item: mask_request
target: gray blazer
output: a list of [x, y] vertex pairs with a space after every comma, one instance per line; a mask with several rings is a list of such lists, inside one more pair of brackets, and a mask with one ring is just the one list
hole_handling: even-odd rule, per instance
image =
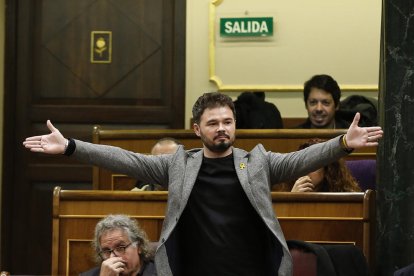
[[[160, 244], [155, 255], [155, 262], [158, 275], [166, 276], [173, 275], [170, 267], [172, 259], [167, 253], [167, 244], [174, 244], [174, 229], [185, 207], [197, 177], [203, 158], [203, 149], [185, 151], [181, 145], [175, 154], [154, 156], [136, 153], [110, 146], [92, 144], [76, 140], [76, 149], [73, 155], [77, 160], [102, 167], [118, 173], [122, 173], [149, 183], [158, 183], [168, 188], [169, 193], [166, 214], [160, 238]], [[270, 195], [271, 184], [277, 183], [304, 175], [348, 154], [340, 146], [340, 136], [323, 143], [313, 145], [300, 151], [285, 154], [266, 152], [263, 146], [259, 144], [249, 152], [233, 147], [234, 163], [239, 180], [251, 204], [264, 221], [270, 231], [282, 246], [284, 255], [279, 268], [279, 275], [292, 275], [292, 259], [280, 226], [273, 210]]]

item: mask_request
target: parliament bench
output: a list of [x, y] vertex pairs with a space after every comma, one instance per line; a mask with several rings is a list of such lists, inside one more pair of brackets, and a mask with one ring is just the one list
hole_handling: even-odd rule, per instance
[[[93, 238], [94, 227], [98, 221], [109, 214], [122, 213], [135, 218], [147, 233], [150, 241], [158, 241], [160, 235], [168, 197], [168, 192], [140, 192], [118, 191], [76, 190], [63, 190], [59, 187], [55, 187], [53, 196], [52, 271], [52, 275], [75, 275], [94, 266], [93, 251], [90, 243]], [[271, 197], [274, 208], [286, 239], [291, 240], [300, 240], [323, 244], [351, 244], [361, 248], [370, 266], [374, 265], [375, 250], [374, 246], [375, 214], [375, 191], [369, 190], [364, 193], [294, 193], [272, 192]]]
[[[376, 159], [365, 159], [363, 160], [346, 160], [345, 164], [348, 168], [360, 187], [362, 191], [369, 190], [367, 189], [376, 190]], [[110, 185], [109, 190], [132, 190], [136, 185], [137, 180], [135, 178], [131, 177], [121, 174], [111, 173]]]
[[[121, 148], [140, 153], [149, 154], [153, 145], [161, 138], [170, 137], [174, 138], [181, 142], [187, 149], [202, 147], [202, 143], [199, 137], [195, 135], [194, 131], [189, 129], [153, 129], [131, 130], [108, 130], [95, 126], [93, 132], [93, 143], [116, 146]], [[236, 140], [234, 146], [249, 151], [255, 146], [260, 143], [269, 151], [284, 153], [289, 152], [296, 151], [301, 144], [312, 138], [329, 139], [345, 133], [347, 130], [328, 130], [324, 129], [320, 130], [308, 129], [243, 129], [236, 131]], [[93, 169], [93, 189], [102, 190], [114, 190], [114, 178], [119, 176], [110, 171], [95, 166]], [[376, 159], [376, 147], [370, 147], [355, 151], [345, 158], [349, 160]]]

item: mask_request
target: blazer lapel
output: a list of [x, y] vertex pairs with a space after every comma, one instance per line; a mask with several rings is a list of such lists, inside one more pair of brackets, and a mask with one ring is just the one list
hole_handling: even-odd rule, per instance
[[249, 183], [248, 174], [248, 170], [251, 174], [253, 168], [248, 167], [248, 161], [249, 153], [245, 152], [245, 151], [234, 148], [233, 151], [235, 169], [241, 185], [246, 194], [251, 202], [255, 202], [251, 200], [253, 199], [253, 193], [251, 187]]
[[201, 151], [196, 152], [188, 157], [185, 172], [184, 179], [184, 183], [182, 193], [182, 200], [184, 204], [181, 206], [185, 206], [191, 192], [193, 188], [202, 163], [203, 157], [203, 150], [199, 150]]

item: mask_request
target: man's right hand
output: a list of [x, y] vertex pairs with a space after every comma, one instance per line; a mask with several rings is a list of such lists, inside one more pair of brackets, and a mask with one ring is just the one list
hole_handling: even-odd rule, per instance
[[125, 271], [125, 263], [123, 262], [121, 257], [111, 257], [102, 262], [101, 267], [100, 275], [103, 276], [117, 276], [121, 274], [121, 273]]
[[47, 122], [47, 126], [51, 132], [50, 134], [38, 136], [34, 136], [26, 138], [23, 144], [26, 148], [30, 149], [30, 151], [35, 152], [39, 152], [51, 154], [62, 154], [65, 152], [68, 141], [60, 132], [57, 128], [56, 129], [48, 119]]

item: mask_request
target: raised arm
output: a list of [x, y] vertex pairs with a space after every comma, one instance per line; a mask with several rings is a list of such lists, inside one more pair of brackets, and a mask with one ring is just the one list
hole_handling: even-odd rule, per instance
[[50, 134], [29, 137], [24, 140], [23, 145], [29, 149], [33, 152], [40, 152], [50, 154], [63, 154], [66, 149], [68, 144], [68, 140], [62, 135], [58, 129], [54, 127], [50, 120], [47, 120], [47, 126], [51, 132]]
[[383, 131], [380, 126], [368, 127], [359, 127], [358, 125], [360, 118], [360, 113], [356, 113], [352, 123], [349, 128], [345, 136], [344, 137], [344, 141], [347, 148], [351, 149], [355, 149], [365, 147], [376, 146], [378, 145], [378, 141], [383, 135]]

